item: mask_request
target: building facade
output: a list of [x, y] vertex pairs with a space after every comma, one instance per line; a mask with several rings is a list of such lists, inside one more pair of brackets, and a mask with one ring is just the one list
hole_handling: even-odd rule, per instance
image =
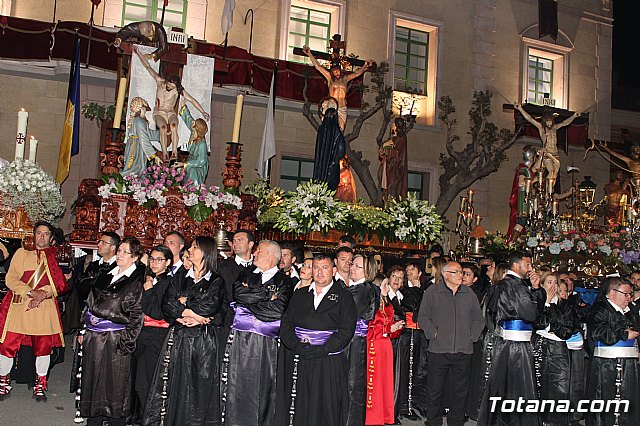
[[[514, 130], [514, 112], [502, 109], [503, 104], [552, 102], [557, 108], [590, 112], [589, 137], [611, 140], [612, 3], [605, 0], [565, 0], [558, 3], [558, 40], [538, 35], [538, 0], [259, 0], [237, 0], [227, 43], [249, 50], [255, 55], [299, 62], [305, 58], [293, 54], [292, 48], [307, 44], [316, 50], [325, 50], [330, 37], [337, 32], [346, 40], [348, 53], [389, 63], [388, 82], [401, 98], [411, 91], [418, 110], [417, 124], [408, 136], [410, 190], [435, 203], [438, 195], [439, 153], [445, 151], [445, 133], [438, 119], [437, 100], [448, 94], [456, 105], [460, 144], [466, 144], [467, 116], [475, 90], [490, 90], [493, 94], [492, 119], [498, 126]], [[4, 101], [0, 107], [0, 157], [12, 160], [17, 110], [24, 108], [29, 111], [29, 132], [40, 140], [38, 161], [47, 172], [55, 173], [67, 91], [68, 62], [23, 62], [0, 60], [0, 94]], [[316, 132], [302, 114], [302, 103], [278, 98], [275, 117], [277, 154], [271, 167], [271, 183], [289, 189], [310, 176]], [[507, 152], [508, 158], [499, 171], [472, 185], [478, 194], [475, 211], [487, 219], [483, 224], [488, 229], [505, 231], [508, 223], [508, 202], [515, 170], [525, 142], [540, 146], [540, 141], [523, 137]], [[219, 44], [224, 42], [221, 26], [224, 1], [170, 0], [165, 12], [165, 24], [183, 27], [189, 36]], [[212, 100], [211, 145], [209, 183], [220, 183], [226, 143], [231, 137], [235, 96], [243, 87], [215, 86]], [[60, 0], [54, 13], [54, 0], [0, 0], [0, 10], [3, 15], [51, 22], [57, 20], [88, 22], [92, 3], [85, 0]], [[244, 184], [253, 180], [266, 114], [267, 94], [256, 93], [246, 96], [240, 139], [243, 145]], [[162, 0], [104, 0], [94, 11], [95, 25], [112, 28], [138, 20], [161, 18]], [[99, 126], [83, 118], [81, 125], [81, 154], [72, 158], [70, 178], [63, 184], [63, 194], [70, 203], [82, 178], [98, 176]], [[565, 166], [576, 166], [598, 183], [599, 195], [609, 179], [609, 164], [591, 153], [583, 162], [584, 147], [570, 147], [569, 155], [561, 154], [563, 187], [570, 185]], [[81, 102], [113, 103], [116, 77], [114, 73], [82, 68]], [[382, 120], [378, 114], [367, 121], [351, 146], [371, 162], [371, 174], [376, 177], [378, 166], [376, 138]], [[366, 193], [356, 176], [358, 196], [366, 199]], [[455, 218], [455, 203], [446, 216]], [[348, 112], [351, 120], [358, 114], [356, 110]], [[253, 35], [250, 30], [251, 8], [253, 17]], [[70, 229], [72, 221], [66, 221], [62, 227]]]

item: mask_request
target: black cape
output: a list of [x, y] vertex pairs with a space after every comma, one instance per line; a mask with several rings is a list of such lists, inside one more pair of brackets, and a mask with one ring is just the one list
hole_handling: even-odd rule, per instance
[[[353, 337], [357, 315], [355, 304], [348, 290], [334, 283], [315, 310], [313, 289], [307, 288], [295, 292], [282, 319], [280, 334], [282, 343], [281, 350], [282, 361], [278, 366], [278, 382], [277, 425], [285, 426], [289, 425], [294, 373], [294, 356], [298, 357], [293, 424], [297, 426], [344, 426], [347, 420], [349, 404], [348, 383], [348, 362], [344, 350]], [[300, 342], [295, 333], [295, 326], [313, 330], [337, 330], [323, 345], [313, 346]], [[332, 356], [328, 354], [341, 352]]]
[[[271, 426], [275, 423], [276, 399], [276, 378], [278, 351], [278, 339], [264, 336], [255, 333], [232, 330], [225, 356], [229, 363], [223, 367], [223, 379], [221, 384], [223, 404], [226, 400], [224, 416], [225, 424], [235, 426]], [[260, 274], [250, 274], [245, 282], [239, 281], [234, 284], [234, 296], [237, 306], [245, 307], [259, 320], [269, 322], [280, 320], [287, 306], [293, 292], [292, 279], [279, 270], [271, 279], [262, 284]]]
[[[484, 391], [479, 411], [478, 424], [487, 425], [510, 425], [537, 426], [541, 423], [538, 413], [529, 413], [501, 412], [499, 402], [496, 411], [491, 412], [491, 404], [490, 397], [499, 397], [517, 401], [520, 396], [527, 400], [537, 399], [537, 393], [534, 369], [533, 347], [530, 341], [509, 341], [496, 336], [491, 352], [487, 354], [490, 363], [487, 382]], [[533, 324], [537, 320], [539, 309], [539, 302], [529, 290], [524, 280], [508, 274], [489, 293], [490, 298], [487, 308], [492, 324], [500, 325], [501, 321], [519, 319]], [[541, 297], [546, 293], [537, 293]], [[545, 304], [543, 299], [540, 303]]]
[[346, 150], [345, 145], [345, 139], [339, 125], [338, 114], [334, 109], [330, 108], [326, 112], [322, 123], [318, 130], [316, 141], [313, 176], [313, 180], [319, 182], [326, 182], [330, 190], [336, 190], [339, 184], [340, 172], [340, 161], [345, 155]]
[[[164, 425], [181, 425], [208, 426], [220, 424], [219, 360], [218, 359], [220, 327], [215, 323], [221, 323], [220, 312], [223, 285], [222, 278], [213, 271], [209, 279], [203, 278], [196, 284], [192, 278], [186, 276], [186, 270], [180, 270], [173, 278], [164, 295], [162, 309], [165, 318], [171, 325], [162, 349], [162, 360], [158, 364], [145, 407], [143, 418], [143, 425], [159, 424], [163, 405], [166, 410]], [[209, 325], [186, 327], [176, 322], [185, 308], [189, 308], [199, 315], [213, 319]], [[179, 302], [178, 298], [183, 296], [187, 297], [186, 306]], [[164, 386], [166, 386], [166, 401], [163, 397]]]
[[[138, 336], [136, 349], [134, 355], [136, 371], [135, 378], [135, 389], [137, 396], [136, 419], [139, 418], [144, 410], [144, 404], [148, 397], [150, 387], [166, 336], [168, 332], [168, 328], [143, 326], [139, 336]], [[161, 275], [153, 287], [143, 292], [141, 302], [142, 309], [144, 314], [156, 320], [163, 320], [164, 318], [162, 311], [162, 300], [167, 287], [170, 285], [172, 278], [166, 275]]]
[[[354, 336], [347, 348], [346, 353], [349, 360], [349, 396], [350, 404], [347, 425], [359, 426], [365, 423], [366, 408], [365, 404], [366, 400], [366, 378], [367, 374], [366, 363], [366, 358], [367, 337]], [[369, 321], [373, 320], [377, 309], [379, 305], [380, 295], [379, 287], [372, 283], [366, 282], [356, 285], [352, 284], [347, 289], [353, 297], [356, 306], [357, 318]]]
[[126, 326], [124, 330], [109, 332], [95, 332], [87, 330], [83, 337], [82, 352], [82, 360], [81, 395], [79, 405], [81, 417], [92, 417], [103, 416], [117, 418], [128, 417], [131, 413], [132, 392], [133, 390], [131, 365], [137, 339], [143, 324], [143, 314], [140, 302], [143, 290], [144, 267], [139, 265], [129, 277], [123, 276], [111, 285], [112, 274], [104, 272], [98, 276], [87, 300], [87, 306], [95, 316]]
[[[426, 414], [427, 397], [426, 393], [427, 365], [427, 354], [428, 342], [422, 330], [405, 327], [394, 346], [395, 374], [395, 405], [396, 415], [409, 415], [416, 414], [412, 411], [416, 409], [422, 414]], [[424, 288], [415, 286], [411, 287], [406, 286], [399, 289], [403, 296], [400, 306], [402, 313], [401, 319], [405, 320], [410, 312], [413, 316], [413, 321], [417, 322], [420, 307], [424, 293]]]
[[[620, 399], [630, 401], [629, 411], [620, 413], [618, 424], [622, 426], [640, 425], [640, 407], [638, 403], [640, 399], [640, 392], [638, 358], [604, 358], [592, 356], [589, 369], [586, 390], [586, 398], [593, 400], [597, 399], [608, 401], [616, 399], [616, 381], [618, 377], [618, 368], [620, 368]], [[587, 319], [587, 347], [592, 351], [596, 341], [611, 345], [622, 339], [627, 339], [627, 328], [640, 329], [640, 319], [635, 311], [631, 310], [624, 315], [614, 309], [604, 296], [595, 302]], [[586, 424], [590, 426], [604, 426], [613, 425], [615, 421], [614, 412], [604, 412], [600, 413], [585, 413]]]
[[[558, 341], [536, 334], [534, 340], [534, 355], [536, 360], [538, 383], [538, 390], [540, 398], [544, 400], [571, 400], [572, 380], [584, 381], [583, 376], [572, 368], [572, 355], [565, 341]], [[574, 304], [561, 299], [555, 304], [553, 303], [544, 307], [536, 322], [535, 328], [543, 330], [547, 328], [559, 338], [565, 340], [571, 337], [574, 333], [581, 332], [581, 324]], [[557, 413], [545, 411], [541, 415], [543, 422], [561, 425], [568, 425], [570, 420], [570, 413]], [[574, 374], [580, 374], [580, 377], [573, 377]], [[571, 408], [578, 409], [577, 405]]]

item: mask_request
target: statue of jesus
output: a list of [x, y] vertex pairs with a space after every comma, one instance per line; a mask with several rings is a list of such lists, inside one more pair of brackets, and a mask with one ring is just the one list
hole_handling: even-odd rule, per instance
[[526, 120], [537, 128], [543, 145], [542, 149], [538, 150], [538, 154], [542, 156], [543, 167], [547, 169], [549, 178], [557, 179], [560, 168], [560, 158], [557, 146], [557, 131], [561, 128], [567, 126], [573, 122], [576, 118], [580, 116], [580, 112], [576, 112], [571, 116], [558, 124], [554, 122], [553, 114], [546, 111], [543, 115], [540, 122], [535, 119], [523, 109], [520, 104], [513, 105], [523, 116]]
[[172, 75], [166, 78], [161, 77], [150, 65], [148, 61], [148, 55], [142, 55], [135, 46], [132, 49], [136, 55], [140, 58], [142, 64], [149, 73], [155, 79], [157, 86], [156, 95], [156, 99], [153, 111], [153, 117], [157, 127], [160, 131], [160, 142], [162, 149], [163, 160], [167, 162], [168, 158], [167, 152], [168, 140], [170, 137], [172, 150], [171, 159], [177, 159], [178, 133], [178, 119], [177, 108], [180, 96], [194, 105], [196, 109], [200, 112], [207, 122], [209, 119], [209, 115], [202, 107], [199, 102], [183, 89], [181, 82], [180, 76]]
[[348, 87], [348, 83], [362, 75], [374, 64], [374, 60], [367, 60], [364, 66], [360, 68], [355, 72], [347, 75], [344, 74], [339, 62], [332, 61], [330, 72], [321, 65], [314, 56], [309, 47], [305, 45], [302, 50], [310, 59], [315, 68], [323, 75], [326, 80], [329, 91], [329, 96], [335, 98], [338, 102], [338, 116], [340, 128], [343, 132], [346, 124], [347, 112], [347, 103], [346, 99]]

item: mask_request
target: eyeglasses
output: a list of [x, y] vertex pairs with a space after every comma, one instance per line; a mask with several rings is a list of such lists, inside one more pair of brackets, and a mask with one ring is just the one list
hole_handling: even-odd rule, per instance
[[159, 258], [149, 257], [149, 262], [152, 263], [160, 263], [167, 260], [166, 258]]
[[443, 272], [452, 274], [457, 275], [462, 275], [463, 273], [463, 271], [443, 271]]
[[628, 298], [629, 298], [633, 297], [634, 293], [635, 292], [629, 292], [629, 293], [621, 291], [617, 289], [612, 289], [615, 291], [623, 295]]
[[131, 255], [133, 253], [129, 250], [119, 249], [118, 248], [117, 253], [122, 253]]
[[114, 243], [105, 240], [99, 239], [97, 242], [97, 244], [104, 243], [102, 244], [114, 245]]
[[364, 269], [364, 266], [360, 266], [355, 264], [356, 263], [352, 263], [350, 266], [350, 267], [360, 269]]

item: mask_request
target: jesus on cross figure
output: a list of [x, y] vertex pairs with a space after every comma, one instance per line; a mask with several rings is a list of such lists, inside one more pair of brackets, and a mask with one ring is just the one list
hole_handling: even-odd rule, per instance
[[332, 58], [330, 72], [319, 63], [308, 46], [304, 45], [302, 50], [309, 58], [314, 66], [326, 79], [329, 91], [329, 96], [335, 98], [338, 103], [338, 116], [340, 128], [343, 132], [346, 124], [347, 112], [347, 103], [346, 99], [348, 87], [348, 83], [364, 74], [370, 68], [374, 65], [374, 60], [367, 60], [364, 66], [363, 66], [353, 73], [345, 75], [340, 65], [340, 61]]

